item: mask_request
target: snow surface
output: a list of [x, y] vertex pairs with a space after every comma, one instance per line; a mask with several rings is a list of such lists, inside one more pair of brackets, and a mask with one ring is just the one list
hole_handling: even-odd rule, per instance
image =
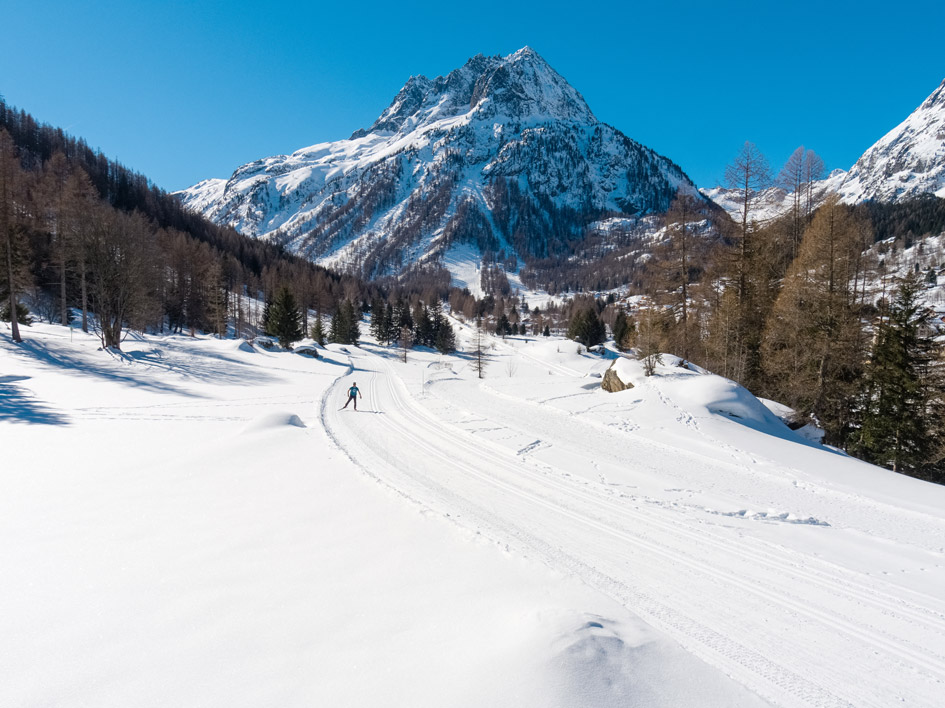
[[[634, 360], [617, 363], [634, 388], [613, 395], [600, 390], [600, 376], [617, 354], [594, 355], [563, 339], [491, 338], [485, 379], [477, 379], [469, 353], [472, 330], [460, 327], [462, 351], [453, 356], [412, 350], [405, 365], [394, 352], [374, 345], [319, 348], [320, 359], [234, 341], [174, 336], [130, 338], [121, 353], [100, 350], [96, 338], [45, 324], [23, 329], [28, 341], [14, 346], [0, 324], [0, 568], [0, 706], [192, 706], [940, 706], [945, 682], [945, 490], [820, 448], [794, 433], [744, 388], [668, 357], [650, 378]], [[338, 410], [353, 380], [364, 391], [359, 412]]]

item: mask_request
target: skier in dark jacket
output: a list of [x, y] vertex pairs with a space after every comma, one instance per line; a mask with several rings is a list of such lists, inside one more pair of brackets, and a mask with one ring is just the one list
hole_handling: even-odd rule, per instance
[[343, 407], [343, 409], [346, 409], [349, 403], [354, 402], [354, 410], [357, 411], [357, 397], [362, 397], [355, 381], [348, 390], [348, 400]]

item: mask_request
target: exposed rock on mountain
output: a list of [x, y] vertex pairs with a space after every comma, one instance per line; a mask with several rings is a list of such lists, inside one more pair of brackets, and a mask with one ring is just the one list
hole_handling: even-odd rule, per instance
[[529, 47], [505, 57], [475, 57], [443, 78], [412, 77], [370, 128], [356, 131], [349, 139], [315, 145], [290, 154], [267, 158], [239, 167], [229, 179], [206, 180], [179, 194], [189, 207], [245, 233], [277, 241], [317, 262], [370, 275], [402, 272], [417, 263], [437, 263], [468, 270], [472, 261], [497, 259], [512, 269], [523, 261], [569, 254], [584, 238], [588, 224], [613, 215], [640, 215], [664, 211], [680, 188], [695, 193], [695, 187], [677, 165], [596, 119], [581, 95]]

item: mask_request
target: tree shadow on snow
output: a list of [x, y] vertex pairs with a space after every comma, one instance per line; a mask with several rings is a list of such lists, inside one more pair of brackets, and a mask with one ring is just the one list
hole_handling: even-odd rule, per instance
[[[92, 377], [158, 392], [175, 394], [199, 399], [200, 395], [156, 379], [149, 370], [149, 366], [131, 368], [126, 365], [132, 362], [150, 363], [147, 356], [131, 356], [121, 352], [108, 351], [110, 358], [98, 359], [86, 356], [76, 356], [67, 351], [58, 350], [41, 341], [30, 340], [18, 345], [16, 352], [56, 369], [62, 370], [70, 375]], [[216, 379], [222, 382], [246, 382], [251, 378], [239, 372], [231, 372], [225, 375], [216, 368], [202, 371], [196, 365], [190, 368], [194, 378], [205, 378], [212, 381]], [[173, 372], [174, 367], [166, 363], [158, 367]]]
[[[201, 350], [188, 346], [183, 350], [172, 341], [168, 341], [160, 348], [124, 352], [111, 352], [113, 356], [124, 361], [164, 370], [184, 377], [209, 383], [231, 385], [268, 383], [276, 379], [257, 366], [251, 366], [222, 352]], [[183, 352], [181, 356], [168, 356], [165, 352], [172, 354]]]
[[70, 422], [64, 415], [35, 398], [27, 389], [16, 385], [19, 381], [29, 380], [28, 376], [0, 376], [0, 422], [7, 422], [49, 425], [66, 425]]

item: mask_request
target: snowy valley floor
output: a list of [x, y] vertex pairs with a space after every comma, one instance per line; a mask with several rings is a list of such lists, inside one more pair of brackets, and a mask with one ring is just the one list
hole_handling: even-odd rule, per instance
[[[627, 362], [635, 388], [614, 395], [601, 391], [599, 377], [611, 361], [577, 352], [575, 343], [553, 339], [497, 341], [482, 381], [467, 356], [410, 351], [406, 365], [383, 346], [329, 347], [318, 360], [229, 340], [147, 337], [128, 340], [121, 354], [99, 350], [96, 338], [41, 324], [24, 330], [28, 341], [15, 347], [0, 327], [0, 706], [791, 706], [940, 706], [945, 685], [945, 489], [867, 465], [802, 441], [743, 390], [717, 377], [667, 366], [647, 380]], [[338, 411], [353, 380], [365, 393], [358, 412]]]

